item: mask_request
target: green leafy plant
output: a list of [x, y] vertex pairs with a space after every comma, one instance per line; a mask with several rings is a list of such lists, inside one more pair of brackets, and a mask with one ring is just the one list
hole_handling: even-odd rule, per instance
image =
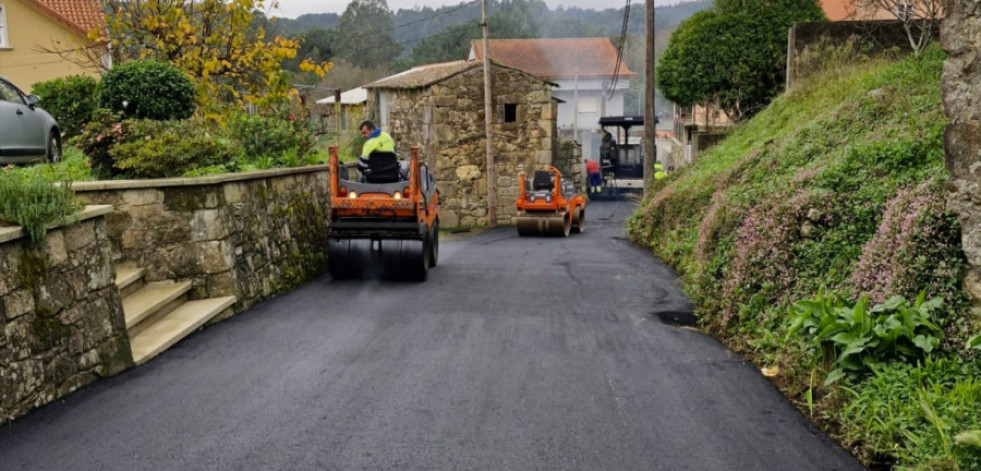
[[884, 303], [867, 309], [868, 297], [863, 295], [854, 305], [837, 296], [825, 297], [820, 293], [816, 298], [797, 302], [790, 308], [791, 326], [787, 333], [788, 338], [798, 332], [820, 344], [822, 355], [826, 363], [834, 366], [825, 381], [825, 385], [831, 384], [849, 373], [861, 373], [882, 362], [893, 359], [915, 360], [930, 353], [939, 345], [942, 335], [942, 328], [930, 320], [932, 313], [940, 308], [943, 299], [937, 297], [925, 302], [925, 295], [921, 294], [912, 305], [904, 298], [895, 295]]
[[4, 169], [0, 173], [0, 225], [20, 225], [33, 243], [39, 243], [45, 239], [48, 225], [68, 222], [68, 216], [75, 213], [81, 206], [74, 201], [74, 194], [71, 190], [69, 182], [56, 184], [38, 173], [22, 173]]
[[981, 349], [981, 334], [979, 334], [969, 339], [967, 343], [967, 348]]
[[96, 107], [95, 93], [99, 83], [92, 77], [78, 75], [62, 78], [58, 78], [34, 84], [31, 90], [41, 98], [41, 107], [55, 118], [65, 139], [73, 137], [80, 133], [84, 124], [90, 120], [92, 113]]
[[131, 122], [122, 120], [122, 113], [116, 112], [103, 108], [98, 108], [93, 112], [91, 121], [83, 127], [82, 133], [72, 141], [75, 146], [82, 150], [83, 154], [89, 158], [92, 171], [97, 178], [106, 179], [119, 175], [121, 171], [115, 165], [110, 152], [114, 145], [126, 141]]
[[114, 146], [109, 153], [124, 176], [135, 178], [159, 178], [178, 177], [198, 167], [209, 167], [234, 160], [237, 155], [237, 150], [233, 143], [224, 139], [217, 139], [208, 132], [207, 128], [195, 120], [163, 121], [142, 120], [131, 123], [131, 139]]
[[302, 157], [311, 150], [315, 141], [312, 130], [301, 120], [294, 119], [288, 114], [284, 112], [269, 116], [242, 114], [234, 114], [228, 118], [227, 134], [230, 138], [240, 143], [246, 159], [257, 159], [261, 157], [271, 157], [276, 158], [288, 152], [298, 157]]
[[119, 112], [130, 118], [162, 120], [177, 120], [189, 118], [193, 114], [195, 107], [195, 88], [188, 76], [175, 66], [161, 62], [133, 60], [116, 65], [105, 74], [100, 84], [97, 96], [99, 106]]

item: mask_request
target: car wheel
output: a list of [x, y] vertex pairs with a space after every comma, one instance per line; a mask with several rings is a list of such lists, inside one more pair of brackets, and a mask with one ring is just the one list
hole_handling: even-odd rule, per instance
[[49, 133], [46, 158], [48, 162], [53, 164], [61, 161], [62, 155], [62, 149], [60, 137], [56, 131], [53, 130]]

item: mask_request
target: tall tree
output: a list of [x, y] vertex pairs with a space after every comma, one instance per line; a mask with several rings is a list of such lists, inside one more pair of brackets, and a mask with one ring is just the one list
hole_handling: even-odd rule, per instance
[[[261, 21], [256, 21], [256, 12], [263, 9], [262, 0], [104, 0], [109, 40], [114, 62], [141, 59], [150, 59], [170, 63], [181, 69], [196, 83], [198, 104], [207, 118], [219, 119], [223, 108], [245, 101], [262, 105], [285, 99], [292, 93], [288, 78], [281, 69], [283, 61], [295, 57], [300, 44], [296, 41], [277, 37], [268, 40]], [[299, 68], [322, 75], [330, 64], [304, 61]], [[102, 32], [92, 31], [89, 37], [98, 38]]]
[[393, 38], [392, 34], [393, 24], [391, 12], [388, 7], [386, 0], [354, 0], [348, 6], [342, 16], [338, 27], [337, 54], [355, 66], [365, 69], [388, 63], [400, 55], [401, 47]]
[[469, 20], [469, 21], [445, 28], [437, 34], [423, 39], [416, 44], [411, 53], [412, 63], [416, 65], [430, 63], [466, 59], [471, 41], [481, 37], [481, 26], [478, 20]]
[[490, 36], [496, 38], [533, 38], [538, 37], [541, 24], [547, 16], [549, 11], [547, 5], [541, 0], [502, 0], [497, 5], [490, 17]]
[[823, 13], [812, 0], [719, 0], [714, 8], [696, 13], [682, 23], [672, 36], [657, 68], [656, 78], [658, 87], [667, 99], [685, 106], [701, 103], [710, 103], [719, 107], [735, 120], [747, 118], [759, 111], [780, 91], [784, 82], [787, 30], [795, 21], [820, 21], [824, 19]]

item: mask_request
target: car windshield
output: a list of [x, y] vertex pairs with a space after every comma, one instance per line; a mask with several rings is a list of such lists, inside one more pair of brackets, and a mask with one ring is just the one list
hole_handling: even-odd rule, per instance
[[23, 99], [21, 94], [10, 84], [4, 81], [0, 81], [0, 99], [20, 104], [26, 104]]

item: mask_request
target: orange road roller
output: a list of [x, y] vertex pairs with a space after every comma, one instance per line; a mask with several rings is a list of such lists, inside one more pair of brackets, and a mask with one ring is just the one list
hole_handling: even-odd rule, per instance
[[572, 182], [563, 181], [560, 171], [550, 165], [546, 170], [536, 171], [531, 182], [527, 182], [525, 174], [521, 173], [519, 184], [520, 192], [516, 201], [517, 211], [517, 229], [520, 236], [550, 235], [555, 236], [568, 236], [572, 230], [578, 233], [584, 232], [586, 198], [582, 195], [577, 193]]
[[395, 152], [374, 152], [369, 157], [369, 166], [361, 179], [348, 179], [346, 172], [339, 164], [336, 145], [329, 149], [330, 199], [330, 220], [328, 230], [328, 268], [332, 278], [339, 279], [375, 276], [423, 281], [427, 279], [429, 269], [437, 265], [439, 238], [439, 195], [433, 175], [420, 161], [417, 148], [412, 147], [408, 162], [400, 162]]

